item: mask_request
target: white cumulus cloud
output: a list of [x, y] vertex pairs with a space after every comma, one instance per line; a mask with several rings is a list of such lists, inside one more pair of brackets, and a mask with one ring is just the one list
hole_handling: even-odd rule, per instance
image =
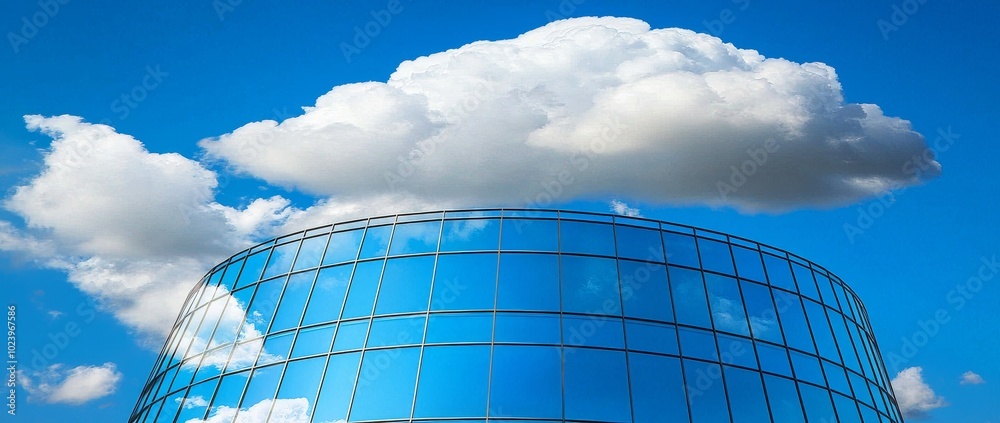
[[911, 367], [901, 371], [890, 381], [900, 410], [904, 417], [918, 419], [927, 417], [927, 413], [932, 410], [946, 406], [944, 398], [938, 396], [927, 383], [923, 380], [921, 367]]
[[63, 364], [54, 364], [43, 370], [30, 372], [20, 372], [21, 386], [28, 392], [31, 399], [49, 403], [61, 403], [77, 405], [92, 401], [114, 393], [122, 377], [114, 363], [105, 363], [99, 366], [78, 366], [67, 370]]
[[960, 384], [964, 385], [967, 384], [984, 384], [985, 382], [981, 375], [971, 371], [967, 371], [962, 375]]

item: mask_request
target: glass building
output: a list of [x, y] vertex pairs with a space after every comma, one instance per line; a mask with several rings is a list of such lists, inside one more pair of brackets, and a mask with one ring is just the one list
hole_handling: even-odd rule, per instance
[[677, 224], [605, 214], [507, 209], [402, 214], [345, 222], [280, 237], [238, 253], [209, 272], [188, 297], [134, 410], [130, 422], [486, 422], [898, 422], [902, 421], [864, 307], [853, 291], [825, 268], [793, 254], [735, 236]]

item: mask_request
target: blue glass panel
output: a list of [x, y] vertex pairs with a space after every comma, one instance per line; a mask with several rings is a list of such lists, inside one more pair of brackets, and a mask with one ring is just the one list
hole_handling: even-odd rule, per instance
[[802, 300], [818, 350], [821, 356], [838, 363], [841, 361], [838, 352], [837, 346], [834, 340], [823, 306], [810, 300]]
[[717, 334], [716, 338], [719, 345], [720, 357], [723, 364], [732, 364], [757, 369], [757, 361], [753, 343], [750, 339], [741, 337], [722, 334]]
[[238, 279], [233, 289], [235, 289], [246, 286], [259, 280], [265, 263], [268, 257], [269, 251], [266, 250], [255, 254], [247, 258], [241, 271]]
[[341, 323], [335, 338], [333, 346], [333, 351], [341, 351], [361, 348], [364, 345], [368, 330], [369, 320], [360, 320]]
[[249, 370], [244, 372], [227, 375], [222, 378], [220, 385], [212, 400], [210, 411], [210, 416], [217, 414], [223, 407], [234, 409], [238, 407], [241, 398], [250, 375]]
[[619, 260], [619, 269], [622, 288], [622, 297], [625, 316], [664, 321], [673, 321], [673, 313], [668, 282], [666, 272], [666, 267], [658, 264], [634, 262], [626, 260]]
[[664, 252], [659, 231], [655, 230], [632, 227], [628, 226], [615, 225], [615, 239], [617, 247], [617, 255], [620, 257], [647, 261], [664, 262]]
[[230, 372], [243, 369], [252, 366], [256, 361], [264, 343], [264, 338], [257, 338], [250, 341], [237, 343], [234, 347], [230, 358], [226, 363], [226, 372]]
[[219, 379], [214, 379], [194, 385], [187, 394], [186, 398], [180, 407], [177, 422], [186, 422], [191, 419], [201, 419], [205, 417], [207, 410], [208, 401], [210, 401], [218, 384]]
[[320, 269], [303, 319], [303, 325], [336, 320], [340, 315], [346, 294], [348, 285], [354, 268], [353, 263]]
[[767, 394], [772, 416], [775, 423], [803, 423], [805, 422], [797, 390], [793, 381], [788, 379], [765, 374], [764, 377]]
[[281, 245], [274, 248], [271, 254], [263, 274], [262, 279], [266, 279], [281, 274], [288, 273], [291, 268], [299, 246], [299, 242], [294, 242]]
[[[387, 251], [392, 230], [392, 226], [381, 226], [377, 227], [368, 227], [365, 233], [358, 259], [362, 259], [378, 257], [384, 257]], [[327, 249], [330, 250], [334, 241], [338, 234], [336, 232], [331, 239], [331, 247]]]
[[349, 421], [409, 418], [413, 402], [418, 363], [420, 356], [420, 348], [402, 348], [398, 349], [371, 351], [365, 352], [362, 363]]
[[666, 251], [667, 263], [674, 265], [682, 265], [696, 268], [700, 267], [697, 247], [693, 236], [683, 235], [670, 232], [663, 232], [663, 240]]
[[282, 295], [278, 309], [271, 327], [270, 331], [274, 332], [298, 326], [302, 317], [303, 311], [314, 281], [316, 277], [316, 271], [311, 271], [307, 272], [294, 274], [289, 277]]
[[393, 232], [391, 244], [389, 252], [390, 255], [428, 253], [436, 251], [441, 229], [441, 221], [428, 221], [415, 223], [397, 224]]
[[257, 361], [257, 366], [261, 365], [271, 363], [288, 358], [288, 354], [294, 337], [294, 331], [276, 335], [268, 336], [264, 344]]
[[274, 365], [255, 369], [247, 386], [241, 406], [242, 409], [248, 409], [264, 401], [273, 399], [284, 368], [283, 364]]
[[[279, 405], [283, 405], [285, 410], [305, 410], [307, 415], [312, 415], [316, 397], [323, 371], [326, 366], [326, 357], [316, 357], [311, 359], [289, 362], [275, 400], [275, 410], [278, 410]], [[278, 420], [272, 411], [271, 420]]]
[[259, 284], [246, 315], [248, 316], [248, 323], [253, 324], [255, 329], [262, 333], [267, 331], [272, 319], [284, 285], [284, 279], [275, 279]]
[[375, 310], [376, 314], [402, 313], [423, 311], [427, 310], [434, 269], [434, 256], [421, 256], [417, 257], [398, 258], [387, 260], [378, 295], [378, 299]]
[[545, 254], [501, 254], [498, 280], [497, 309], [523, 310], [559, 311], [560, 307], [559, 277], [558, 256]]
[[384, 261], [380, 260], [357, 263], [350, 286], [341, 319], [371, 315]]
[[382, 318], [373, 319], [370, 332], [368, 337], [367, 346], [370, 348], [374, 347], [418, 344], [422, 342], [425, 323], [425, 316], [396, 317]]
[[848, 375], [855, 399], [870, 405], [874, 405], [874, 401], [872, 396], [868, 389], [868, 384], [863, 377], [852, 372], [848, 372]]
[[700, 254], [703, 269], [719, 272], [730, 275], [735, 275], [733, 261], [728, 244], [718, 241], [703, 238], [699, 238], [697, 242]]
[[486, 410], [489, 384], [490, 362], [490, 346], [443, 346], [441, 347], [428, 347], [424, 350], [414, 412], [415, 418], [432, 417], [457, 417], [482, 415]]
[[701, 272], [673, 267], [669, 267], [669, 273], [674, 309], [678, 323], [694, 325], [706, 328], [712, 327], [705, 290]]
[[225, 273], [221, 282], [220, 281], [220, 286], [224, 286], [228, 291], [233, 291], [235, 284], [243, 263], [242, 259], [238, 261], [228, 265], [226, 268]]
[[300, 329], [294, 344], [291, 355], [293, 358], [317, 354], [325, 353], [329, 351], [333, 340], [336, 328], [336, 324], [329, 324], [322, 326]]
[[560, 320], [559, 315], [523, 313], [496, 313], [495, 342], [537, 343], [544, 344], [560, 344]]
[[504, 219], [502, 223], [501, 250], [551, 251], [555, 252], [558, 248], [557, 220], [509, 219]]
[[834, 394], [834, 401], [839, 419], [838, 422], [849, 423], [861, 423], [860, 417], [857, 408], [856, 402], [842, 395]]
[[561, 419], [562, 415], [562, 377], [560, 348], [554, 347], [513, 346], [494, 346], [492, 367], [492, 378], [490, 384], [489, 416], [494, 417], [524, 417]]
[[744, 370], [724, 365], [725, 382], [729, 400], [733, 423], [771, 423], [760, 374], [756, 372]]
[[566, 419], [583, 419], [607, 422], [631, 422], [630, 402], [626, 363], [624, 353], [619, 351], [596, 350], [580, 348], [565, 348], [565, 409]]
[[778, 323], [777, 316], [771, 297], [770, 290], [766, 287], [752, 282], [741, 281], [742, 292], [745, 302], [745, 307], [753, 337], [759, 339], [765, 340], [780, 344], [784, 343], [782, 335], [781, 328]]
[[687, 387], [687, 396], [690, 407], [692, 423], [711, 423], [730, 422], [728, 407], [722, 406], [726, 401], [726, 397], [721, 368], [718, 364], [714, 364], [684, 359], [683, 364], [685, 376], [685, 383]]
[[822, 366], [828, 383], [830, 388], [851, 396], [852, 394], [846, 373], [843, 367], [837, 365], [821, 359]]
[[679, 360], [676, 358], [634, 353], [628, 353], [629, 369], [634, 417], [636, 422], [687, 422], [689, 417], [683, 380]]
[[757, 353], [759, 358], [761, 370], [777, 373], [788, 377], [792, 376], [787, 350], [786, 349], [761, 342], [756, 342]]
[[847, 322], [842, 315], [828, 310], [827, 314], [830, 319], [834, 332], [837, 344], [842, 352], [842, 357], [846, 366], [860, 372], [860, 364], [857, 357], [854, 352], [851, 337], [848, 332], [847, 326]]
[[316, 237], [308, 238], [303, 241], [294, 264], [293, 271], [302, 270], [318, 266], [320, 264], [329, 236], [325, 235]]
[[813, 356], [793, 351], [790, 354], [791, 362], [797, 379], [813, 383], [822, 386], [826, 386], [820, 364], [819, 359]]
[[355, 230], [340, 232], [336, 232], [332, 234], [323, 259], [323, 265], [327, 265], [355, 260], [357, 258], [362, 239], [364, 232], [363, 228]]
[[621, 315], [620, 297], [617, 268], [615, 259], [575, 256], [561, 256], [562, 303], [563, 311], [615, 315]]
[[469, 220], [446, 220], [442, 229], [440, 251], [460, 251], [497, 250], [499, 246], [500, 223], [498, 219], [473, 219]]
[[609, 256], [615, 256], [615, 237], [613, 225], [606, 224], [561, 220], [560, 225], [560, 247], [561, 252], [591, 254]]
[[812, 271], [808, 268], [794, 262], [792, 265], [793, 272], [796, 282], [801, 294], [807, 297], [820, 301], [820, 299], [813, 276]]
[[810, 332], [809, 326], [804, 314], [800, 298], [796, 295], [783, 292], [778, 290], [772, 291], [777, 309], [779, 313], [780, 323], [789, 346], [809, 352], [815, 352], [815, 349]]
[[739, 334], [746, 336], [750, 335], [749, 328], [737, 279], [711, 274], [705, 274], [705, 280], [714, 324], [716, 330]]
[[426, 343], [475, 342], [490, 342], [492, 338], [493, 324], [493, 313], [450, 313], [433, 315], [429, 317], [426, 339]]
[[358, 370], [361, 353], [351, 353], [349, 354], [339, 354], [331, 355], [316, 404], [313, 422], [327, 422], [346, 421], [347, 416]]
[[831, 280], [826, 276], [817, 272], [815, 275], [817, 284], [819, 288], [822, 298], [822, 302], [836, 310], [840, 310], [840, 306], [832, 289]]
[[735, 245], [733, 245], [732, 250], [739, 277], [742, 278], [766, 283], [766, 279], [759, 251], [750, 249]]
[[438, 259], [437, 268], [435, 272], [431, 305], [431, 310], [464, 310], [493, 309], [495, 300], [494, 295], [497, 282], [497, 255], [493, 253], [479, 254], [441, 255]]
[[180, 404], [183, 400], [185, 396], [185, 391], [179, 391], [181, 392], [168, 396], [164, 402], [162, 407], [156, 420], [156, 423], [172, 423], [177, 413]]
[[681, 349], [681, 354], [686, 357], [690, 357], [702, 359], [710, 361], [718, 361], [718, 353], [716, 349], [715, 337], [712, 332], [704, 330], [682, 327], [678, 327]]
[[602, 316], [582, 316], [564, 315], [562, 327], [563, 331], [563, 344], [571, 346], [588, 346], [597, 347], [624, 348], [624, 339], [623, 328], [621, 319]]
[[630, 350], [644, 351], [671, 354], [675, 355], [679, 354], [676, 329], [673, 325], [641, 322], [630, 320], [626, 320], [626, 330], [628, 346]]
[[786, 289], [793, 292], [798, 292], [791, 274], [789, 262], [785, 258], [781, 258], [765, 253], [763, 256], [768, 278], [771, 285]]

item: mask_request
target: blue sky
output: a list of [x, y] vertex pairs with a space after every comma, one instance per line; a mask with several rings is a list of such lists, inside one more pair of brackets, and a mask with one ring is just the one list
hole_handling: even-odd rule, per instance
[[[327, 219], [438, 206], [534, 206], [560, 164], [584, 147], [560, 142], [607, 129], [586, 124], [614, 115], [626, 119], [609, 148], [587, 157], [594, 167], [578, 174], [545, 206], [602, 211], [619, 199], [648, 217], [713, 228], [787, 249], [822, 264], [851, 284], [866, 304], [891, 375], [916, 366], [903, 379], [915, 413], [930, 422], [1000, 420], [995, 401], [1000, 395], [997, 255], [1000, 251], [995, 158], [1000, 152], [989, 134], [998, 108], [998, 4], [924, 1], [767, 2], [747, 0], [656, 2], [582, 0], [487, 2], [414, 1], [295, 5], [245, 1], [64, 3], [54, 1], [6, 3], [0, 22], [5, 42], [0, 48], [0, 188], [0, 274], [6, 303], [17, 307], [19, 364], [28, 379], [50, 386], [19, 392], [16, 422], [125, 421], [154, 361], [170, 306], [213, 263], [250, 242]], [[635, 18], [619, 27], [684, 28], [760, 54], [732, 67], [727, 58], [698, 55], [690, 66], [733, 72], [719, 81], [694, 70], [694, 80], [657, 79], [654, 85], [603, 86], [601, 64], [633, 60], [650, 51], [617, 50], [600, 41], [572, 44], [576, 51], [548, 64], [527, 38], [505, 59], [487, 57], [500, 51], [487, 44], [463, 50], [488, 56], [443, 54], [400, 67], [401, 63], [484, 40], [509, 40], [559, 19], [589, 16]], [[773, 132], [787, 136], [729, 197], [720, 195], [716, 182], [732, 182], [729, 166], [742, 166]], [[315, 146], [332, 138], [361, 153], [350, 157], [320, 149], [302, 169], [291, 158], [254, 153], [277, 146]], [[731, 50], [687, 32], [678, 32], [677, 45], [716, 53]], [[523, 134], [532, 154], [508, 158], [501, 134]], [[408, 156], [428, 133], [467, 143], [437, 145], [433, 154]], [[907, 173], [900, 165], [929, 147], [937, 156], [923, 171]], [[699, 83], [732, 95], [720, 104], [704, 104], [700, 93], [686, 89]], [[876, 104], [889, 119], [849, 126], [850, 113], [878, 114], [856, 104]], [[690, 121], [695, 134], [709, 130], [701, 145], [662, 135], [665, 127], [683, 134]], [[775, 89], [742, 90], [742, 77], [768, 76]], [[786, 130], [805, 116], [825, 121], [796, 135]], [[349, 124], [372, 123], [353, 132], [318, 124], [331, 117]], [[551, 130], [523, 131], [547, 111]], [[602, 106], [587, 110], [572, 101], [579, 94]], [[394, 168], [399, 159], [417, 165], [413, 174]], [[480, 77], [489, 82], [481, 93], [465, 77]], [[451, 105], [452, 116], [430, 114], [440, 104]], [[398, 187], [384, 178], [395, 170], [402, 177]], [[643, 87], [676, 87], [653, 96]], [[167, 299], [163, 310], [146, 301]], [[599, 98], [603, 88], [619, 95]], [[628, 72], [658, 72], [637, 66]]]

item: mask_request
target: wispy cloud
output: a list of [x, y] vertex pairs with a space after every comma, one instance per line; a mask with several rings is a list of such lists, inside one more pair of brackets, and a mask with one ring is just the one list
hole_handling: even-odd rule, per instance
[[52, 365], [43, 370], [28, 372], [18, 372], [22, 387], [28, 392], [31, 399], [49, 403], [62, 403], [74, 405], [80, 405], [106, 396], [114, 393], [122, 377], [114, 363], [106, 363], [99, 366], [79, 366], [69, 369], [61, 364]]

